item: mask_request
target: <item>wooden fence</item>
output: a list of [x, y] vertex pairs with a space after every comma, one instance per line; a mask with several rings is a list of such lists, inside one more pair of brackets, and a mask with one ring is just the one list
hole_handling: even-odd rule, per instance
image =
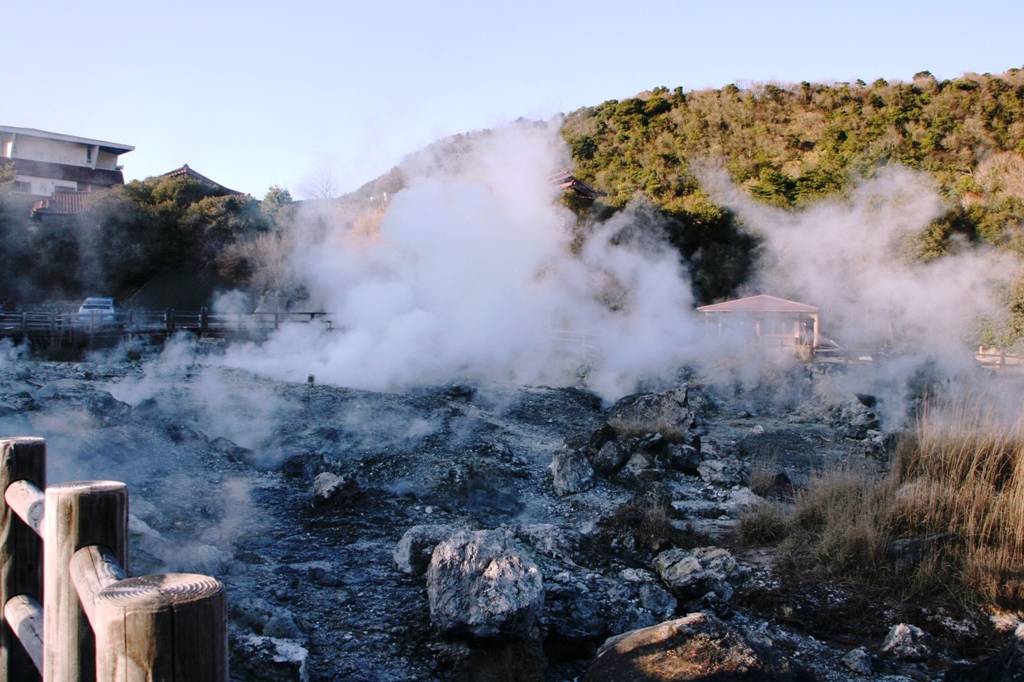
[[0, 682], [115, 682], [224, 682], [228, 681], [226, 594], [222, 584], [211, 577], [192, 574], [163, 574], [128, 578], [128, 489], [122, 482], [87, 481], [45, 486], [46, 448], [43, 438], [0, 438], [0, 521], [0, 605]]

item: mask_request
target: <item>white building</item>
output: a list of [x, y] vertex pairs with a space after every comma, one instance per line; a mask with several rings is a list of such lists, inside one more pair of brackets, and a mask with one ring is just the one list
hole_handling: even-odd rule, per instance
[[89, 192], [124, 184], [124, 178], [118, 160], [119, 156], [134, 150], [133, 146], [26, 128], [0, 126], [0, 164], [13, 167], [16, 176], [12, 192], [50, 198], [54, 193]]

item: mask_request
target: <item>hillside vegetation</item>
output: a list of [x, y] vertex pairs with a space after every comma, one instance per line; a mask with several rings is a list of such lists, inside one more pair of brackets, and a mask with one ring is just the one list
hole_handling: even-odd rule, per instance
[[604, 203], [616, 210], [640, 194], [661, 209], [669, 220], [669, 236], [693, 266], [697, 298], [707, 301], [730, 295], [749, 273], [755, 242], [737, 228], [735, 216], [714, 203], [693, 173], [693, 160], [713, 159], [724, 164], [735, 183], [766, 204], [793, 210], [848, 190], [857, 179], [870, 177], [884, 166], [896, 163], [931, 174], [950, 209], [921, 235], [918, 256], [924, 260], [943, 256], [955, 234], [972, 243], [986, 243], [1024, 256], [1024, 243], [1020, 228], [1024, 215], [1024, 71], [1013, 69], [999, 76], [969, 74], [957, 79], [938, 81], [928, 72], [917, 73], [911, 82], [759, 84], [692, 91], [656, 89], [622, 101], [612, 100], [568, 114], [563, 129], [580, 178], [609, 193]]

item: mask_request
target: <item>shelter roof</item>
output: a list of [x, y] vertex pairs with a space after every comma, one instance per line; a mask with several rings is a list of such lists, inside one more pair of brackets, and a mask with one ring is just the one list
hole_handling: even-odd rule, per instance
[[607, 195], [607, 193], [592, 187], [578, 179], [567, 171], [563, 171], [552, 175], [547, 178], [549, 183], [564, 191], [570, 189], [587, 198], [592, 199]]
[[717, 303], [696, 308], [700, 312], [717, 312], [756, 313], [798, 313], [813, 314], [819, 311], [817, 307], [764, 294]]

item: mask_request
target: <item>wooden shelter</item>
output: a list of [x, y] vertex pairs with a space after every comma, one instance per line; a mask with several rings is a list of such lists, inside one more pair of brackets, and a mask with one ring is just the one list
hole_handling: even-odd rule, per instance
[[746, 330], [757, 344], [769, 347], [816, 348], [820, 341], [820, 328], [819, 311], [817, 307], [768, 295], [757, 295], [700, 307], [696, 309], [704, 314], [707, 322], [717, 324], [720, 330], [739, 328]]

